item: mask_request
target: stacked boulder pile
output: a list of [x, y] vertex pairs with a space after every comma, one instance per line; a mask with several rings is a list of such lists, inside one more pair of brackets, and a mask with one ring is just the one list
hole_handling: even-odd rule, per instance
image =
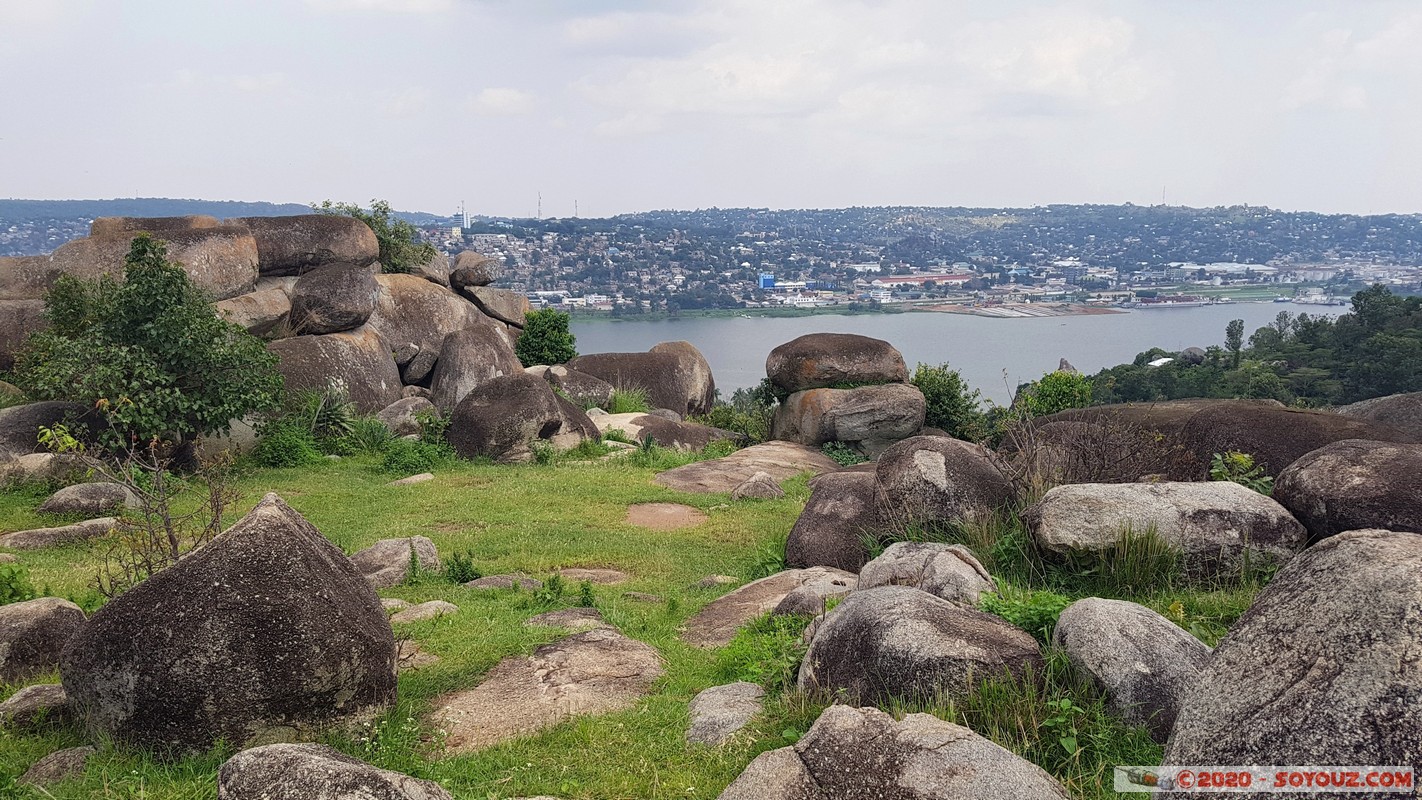
[[[382, 273], [376, 234], [360, 220], [326, 214], [220, 220], [208, 216], [96, 219], [88, 237], [66, 243], [48, 255], [0, 259], [0, 369], [8, 369], [29, 335], [43, 328], [43, 298], [61, 274], [87, 279], [120, 273], [133, 236], [145, 231], [166, 242], [170, 259], [182, 265], [197, 286], [210, 293], [223, 317], [268, 340], [289, 391], [323, 391], [335, 385], [347, 393], [358, 411], [410, 422], [417, 411], [436, 409], [450, 421], [450, 439], [461, 456], [517, 461], [531, 458], [530, 442], [541, 439], [566, 447], [600, 434], [579, 406], [553, 390], [575, 387], [584, 395], [599, 373], [613, 376], [612, 385], [646, 385], [657, 404], [684, 413], [705, 413], [714, 394], [709, 365], [688, 343], [661, 344], [649, 354], [612, 354], [590, 358], [586, 374], [562, 368], [527, 374], [513, 349], [530, 305], [522, 294], [490, 286], [502, 273], [499, 261], [468, 251], [452, 260], [441, 254], [403, 274]], [[638, 369], [628, 371], [622, 356], [640, 356]], [[23, 456], [38, 448], [6, 447]]]

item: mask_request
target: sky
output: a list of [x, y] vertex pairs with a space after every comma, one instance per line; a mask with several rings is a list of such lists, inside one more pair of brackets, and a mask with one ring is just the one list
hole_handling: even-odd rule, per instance
[[290, 202], [386, 200], [404, 210], [508, 216], [589, 217], [652, 209], [726, 207], [813, 208], [886, 205], [1015, 207], [1060, 203], [1123, 203], [1204, 206], [1244, 204], [1346, 213], [1422, 213], [1422, 1], [1395, 0], [614, 0], [0, 0], [0, 198], [178, 197]]

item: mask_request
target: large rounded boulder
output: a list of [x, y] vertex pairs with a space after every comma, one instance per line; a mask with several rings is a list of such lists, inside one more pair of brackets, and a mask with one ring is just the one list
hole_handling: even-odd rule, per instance
[[130, 217], [120, 216], [95, 218], [90, 224], [90, 235], [98, 237], [145, 232], [158, 236], [177, 231], [189, 231], [216, 228], [223, 224], [216, 218], [208, 215], [186, 215], [167, 217]]
[[897, 542], [886, 548], [882, 554], [865, 564], [861, 570], [858, 588], [867, 589], [882, 586], [910, 586], [930, 593], [942, 599], [972, 608], [977, 606], [983, 594], [996, 594], [997, 588], [991, 576], [969, 549], [961, 545], [926, 542]]
[[1337, 408], [1337, 413], [1350, 417], [1369, 421], [1391, 427], [1408, 435], [1411, 441], [1422, 441], [1422, 392], [1412, 392], [1369, 399]]
[[923, 713], [908, 714], [900, 720], [876, 708], [855, 708], [837, 703], [826, 708], [807, 733], [792, 746], [763, 752], [719, 796], [719, 800], [979, 800], [1066, 800], [1070, 797], [1065, 788], [1040, 767], [966, 728]]
[[647, 353], [604, 353], [579, 356], [568, 363], [567, 368], [591, 375], [621, 389], [644, 389], [653, 407], [670, 409], [682, 416], [706, 414], [714, 403], [715, 387], [711, 370], [703, 355], [688, 342], [670, 342], [656, 345]]
[[402, 385], [400, 375], [387, 342], [368, 325], [350, 332], [299, 336], [272, 342], [267, 347], [279, 357], [278, 370], [283, 376], [287, 390], [292, 393], [305, 391], [324, 392], [334, 385], [343, 387], [360, 413], [371, 414], [378, 412], [401, 398]]
[[55, 597], [43, 597], [0, 606], [0, 682], [17, 682], [51, 671], [59, 664], [60, 657], [68, 641], [85, 626], [85, 613], [73, 602]]
[[396, 694], [396, 649], [392, 631], [375, 592], [340, 549], [274, 494], [268, 494], [250, 513], [210, 543], [106, 604], [68, 644], [61, 662], [61, 677], [72, 706], [91, 732], [135, 747], [173, 753], [204, 751], [220, 740], [237, 746], [254, 738], [287, 735], [369, 715], [393, 702]]
[[298, 275], [312, 268], [333, 263], [350, 263], [366, 267], [379, 259], [379, 243], [372, 229], [363, 222], [348, 216], [312, 214], [284, 216], [235, 218], [226, 221], [230, 225], [239, 225], [248, 230], [254, 239], [262, 275]]
[[[9, 371], [14, 367], [16, 357], [27, 345], [30, 336], [47, 328], [48, 323], [44, 316], [44, 301], [37, 299], [0, 299], [0, 372]], [[0, 262], [0, 271], [6, 267]]]
[[1185, 569], [1196, 578], [1238, 574], [1247, 565], [1259, 567], [1286, 562], [1307, 544], [1305, 529], [1279, 502], [1236, 483], [1225, 481], [1118, 484], [1076, 484], [1054, 487], [1022, 515], [1037, 544], [1049, 552], [1065, 555], [1076, 553], [1103, 553], [1130, 545], [1128, 541], [1152, 534], [1164, 546], [1181, 555]]
[[918, 523], [949, 524], [989, 515], [1012, 500], [1014, 492], [1006, 470], [991, 452], [978, 445], [942, 436], [914, 436], [893, 445], [880, 455], [875, 470], [880, 508], [889, 523], [900, 524]]
[[381, 769], [320, 744], [272, 744], [241, 751], [224, 763], [218, 771], [217, 800], [452, 800], [452, 794], [436, 783]]
[[[166, 243], [168, 259], [181, 265], [194, 284], [219, 300], [251, 292], [258, 277], [258, 260], [257, 243], [247, 229], [231, 226], [165, 231], [153, 237]], [[73, 240], [58, 247], [49, 257], [49, 272], [56, 277], [60, 273], [91, 281], [103, 274], [121, 276], [134, 234], [124, 233], [111, 236], [94, 236]]]
[[315, 268], [298, 278], [290, 294], [290, 325], [296, 332], [307, 334], [324, 334], [350, 330], [364, 325], [374, 311], [378, 287], [372, 269], [347, 263], [336, 263]]
[[923, 428], [926, 410], [925, 397], [918, 388], [905, 384], [887, 384], [846, 389], [818, 388], [794, 393], [778, 406], [773, 420], [772, 435], [775, 439], [816, 446], [831, 442], [840, 442], [854, 447], [869, 457], [876, 457], [892, 444], [915, 435]]
[[514, 374], [496, 377], [474, 388], [453, 408], [446, 436], [456, 453], [465, 458], [487, 457], [500, 461], [525, 461], [531, 458], [531, 444], [538, 440], [549, 440], [563, 432], [568, 422], [555, 394], [546, 382], [521, 370]]
[[449, 334], [441, 345], [431, 381], [432, 402], [445, 414], [449, 414], [465, 396], [475, 389], [498, 377], [523, 373], [523, 368], [516, 355], [506, 330], [486, 321]]
[[1274, 497], [1304, 525], [1314, 540], [1351, 530], [1372, 528], [1422, 533], [1422, 445], [1355, 440], [1345, 440], [1322, 447], [1299, 458], [1279, 475], [1274, 488]]
[[499, 259], [474, 251], [465, 250], [461, 252], [455, 257], [449, 278], [449, 284], [456, 289], [486, 286], [500, 278], [503, 271], [503, 264]]
[[38, 435], [40, 427], [49, 427], [81, 418], [90, 410], [82, 404], [57, 401], [45, 401], [0, 409], [0, 462], [27, 454], [43, 452], [44, 448], [39, 444]]
[[1163, 757], [1166, 764], [1393, 765], [1422, 767], [1422, 619], [1422, 535], [1376, 530], [1344, 532], [1311, 547], [1280, 570], [1217, 647], [1183, 701]]
[[406, 274], [384, 274], [374, 278], [380, 287], [375, 308], [367, 324], [381, 334], [395, 351], [411, 344], [417, 346], [420, 353], [437, 355], [446, 337], [452, 333], [489, 322], [474, 305], [447, 288], [415, 276]]
[[905, 698], [968, 697], [986, 679], [1040, 680], [1045, 665], [1037, 642], [1031, 635], [993, 615], [970, 609], [909, 586], [885, 586], [855, 591], [833, 609], [815, 633], [798, 675], [801, 689], [841, 692], [852, 701], [878, 705]]
[[1199, 680], [1200, 671], [1210, 659], [1211, 649], [1185, 630], [1146, 607], [1126, 601], [1092, 597], [1076, 601], [1062, 611], [1053, 632], [1053, 645], [1066, 653], [1076, 670], [1092, 679], [1105, 696], [1111, 711], [1133, 725], [1147, 726], [1156, 742], [1165, 742], [1175, 722], [1182, 698]]
[[876, 496], [876, 483], [873, 473], [845, 471], [827, 473], [810, 481], [811, 495], [793, 526], [786, 541], [785, 564], [792, 567], [825, 566], [856, 572], [869, 560], [869, 543], [879, 536], [880, 519]]
[[804, 335], [774, 348], [767, 357], [766, 368], [769, 379], [781, 392], [792, 393], [808, 389], [907, 382], [908, 371], [901, 353], [886, 341], [855, 334], [814, 333]]
[[1250, 454], [1269, 476], [1276, 476], [1303, 455], [1333, 442], [1349, 439], [1407, 442], [1416, 440], [1401, 431], [1373, 421], [1327, 412], [1287, 408], [1272, 402], [1244, 400], [1223, 400], [1207, 404], [1194, 414], [1181, 432], [1185, 445], [1200, 463], [1207, 466], [1214, 454], [1234, 451]]

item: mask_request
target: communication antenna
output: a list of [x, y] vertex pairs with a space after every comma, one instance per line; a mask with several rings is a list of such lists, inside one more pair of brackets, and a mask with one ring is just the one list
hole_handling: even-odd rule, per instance
[[575, 207], [574, 212], [574, 218], [578, 218], [578, 201], [575, 199], [574, 203]]
[[1167, 205], [1166, 198], [1166, 186], [1163, 185], [1162, 190], [1162, 206]]
[[539, 191], [537, 197], [537, 207], [536, 218], [541, 220], [541, 191]]

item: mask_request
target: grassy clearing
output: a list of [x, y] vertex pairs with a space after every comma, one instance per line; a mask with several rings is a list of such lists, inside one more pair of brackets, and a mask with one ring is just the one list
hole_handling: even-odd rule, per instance
[[[626, 634], [659, 649], [667, 670], [652, 695], [628, 712], [572, 720], [536, 735], [470, 755], [439, 759], [439, 733], [423, 722], [431, 700], [448, 691], [472, 687], [499, 659], [528, 653], [565, 632], [524, 626], [524, 620], [544, 610], [580, 604], [580, 586], [568, 585], [560, 598], [526, 591], [468, 589], [433, 575], [380, 593], [414, 602], [443, 598], [461, 607], [451, 616], [398, 628], [441, 661], [400, 677], [400, 703], [368, 730], [326, 736], [327, 743], [379, 766], [442, 782], [458, 797], [484, 800], [544, 794], [567, 798], [714, 798], [759, 751], [794, 743], [829, 701], [794, 690], [805, 618], [756, 620], [719, 652], [685, 646], [676, 635], [688, 617], [729, 589], [695, 587], [705, 575], [721, 573], [751, 579], [781, 569], [785, 536], [809, 494], [804, 477], [786, 482], [786, 499], [729, 503], [724, 495], [684, 495], [652, 484], [654, 474], [696, 457], [650, 446], [603, 461], [579, 461], [560, 454], [545, 464], [499, 466], [440, 461], [431, 482], [395, 488], [381, 456], [369, 453], [297, 468], [244, 468], [237, 474], [241, 498], [228, 515], [233, 522], [267, 491], [276, 491], [348, 553], [384, 538], [424, 535], [435, 541], [442, 555], [467, 554], [469, 567], [484, 575], [521, 571], [542, 578], [563, 567], [615, 567], [634, 575], [628, 584], [590, 588], [597, 608]], [[1004, 591], [994, 610], [1046, 640], [1061, 608], [1073, 598], [1094, 594], [1132, 599], [1157, 609], [1212, 643], [1245, 607], [1256, 586], [1189, 587], [1170, 563], [1147, 550], [1122, 554], [1108, 567], [1052, 563], [1034, 551], [1015, 515], [947, 532], [900, 531], [903, 538], [935, 537], [968, 543], [998, 577]], [[1056, 655], [1039, 686], [988, 684], [970, 703], [935, 702], [896, 705], [893, 712], [925, 711], [971, 727], [1057, 774], [1076, 797], [1110, 798], [1109, 767], [1117, 763], [1155, 763], [1161, 748], [1105, 714], [1100, 697]], [[64, 798], [211, 798], [225, 750], [167, 765], [122, 748], [103, 747], [83, 777], [38, 794], [9, 783], [41, 755], [85, 741], [72, 727], [38, 734], [0, 728], [0, 795]], [[770, 689], [765, 713], [728, 746], [713, 749], [684, 743], [688, 702], [699, 690], [733, 680], [754, 680]], [[98, 560], [90, 547], [76, 546], [21, 554], [34, 586], [96, 607], [100, 598], [89, 588]], [[660, 533], [626, 525], [626, 506], [643, 502], [679, 502], [699, 508], [710, 518], [695, 528]], [[0, 492], [0, 532], [56, 524], [32, 513], [48, 492], [41, 486]], [[622, 597], [625, 590], [658, 595], [664, 602], [649, 603]], [[20, 688], [5, 686], [1, 698]]]

